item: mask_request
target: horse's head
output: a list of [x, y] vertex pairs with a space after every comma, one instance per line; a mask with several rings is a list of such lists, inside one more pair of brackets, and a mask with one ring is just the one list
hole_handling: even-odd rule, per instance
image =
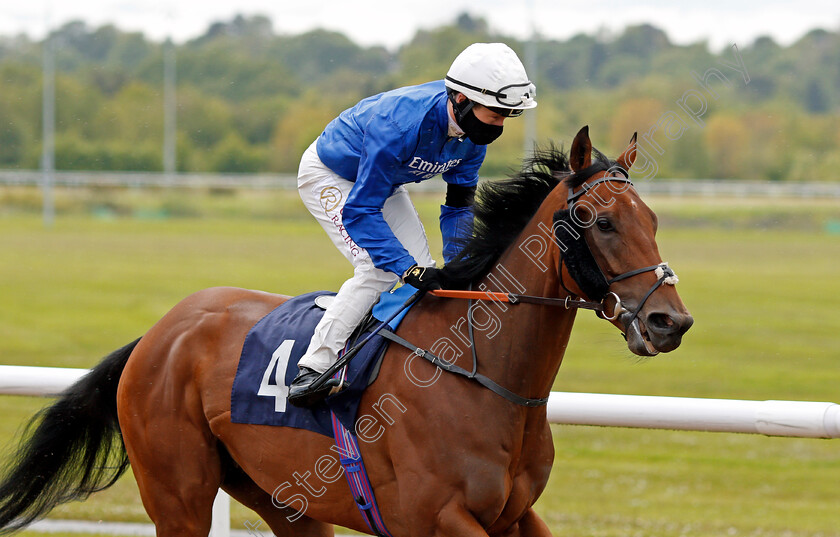
[[637, 355], [648, 356], [677, 349], [682, 337], [694, 321], [674, 288], [678, 278], [661, 259], [655, 239], [657, 218], [653, 211], [642, 201], [629, 179], [629, 171], [636, 157], [636, 134], [632, 137], [630, 145], [618, 159], [611, 161], [599, 155], [595, 161], [587, 126], [576, 135], [569, 154], [570, 175], [564, 182], [568, 188], [567, 207], [555, 213], [553, 229], [560, 251], [560, 284], [570, 293], [603, 302], [606, 311], [602, 314], [624, 332], [630, 350]]

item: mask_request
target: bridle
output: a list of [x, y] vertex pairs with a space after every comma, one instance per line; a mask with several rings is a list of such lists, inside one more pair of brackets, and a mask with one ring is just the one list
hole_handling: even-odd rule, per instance
[[[627, 329], [635, 321], [650, 296], [663, 284], [675, 285], [678, 281], [677, 276], [666, 262], [627, 271], [608, 280], [594, 257], [584, 237], [583, 226], [574, 217], [575, 204], [598, 185], [604, 183], [624, 183], [628, 189], [633, 186], [625, 169], [616, 165], [607, 170], [607, 174], [590, 183], [584, 183], [578, 191], [569, 190], [566, 209], [555, 213], [553, 226], [556, 244], [560, 250], [560, 259], [558, 269], [561, 286], [572, 296], [576, 298], [576, 294], [567, 288], [563, 279], [563, 263], [576, 284], [589, 298], [603, 302], [608, 296], [615, 296], [618, 304], [622, 303], [616, 293], [609, 290], [613, 283], [649, 272], [654, 272], [657, 280], [644, 296], [625, 323]], [[616, 319], [623, 311], [623, 307], [617, 309], [610, 318], [599, 312], [599, 316], [611, 321]], [[613, 171], [620, 175], [612, 175]]]

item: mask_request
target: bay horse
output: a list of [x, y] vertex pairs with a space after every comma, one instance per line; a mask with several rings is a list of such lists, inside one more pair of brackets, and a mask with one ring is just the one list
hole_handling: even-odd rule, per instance
[[[198, 292], [180, 302], [138, 340], [112, 353], [32, 420], [29, 433], [6, 470], [0, 489], [0, 531], [11, 532], [42, 516], [59, 503], [82, 498], [113, 483], [131, 465], [143, 503], [160, 537], [208, 535], [213, 501], [219, 487], [259, 514], [276, 536], [331, 536], [335, 525], [371, 533], [344, 483], [331, 438], [300, 429], [232, 423], [231, 389], [245, 335], [255, 323], [290, 297], [234, 288], [214, 288]], [[577, 134], [567, 155], [555, 147], [537, 152], [512, 179], [482, 184], [476, 202], [474, 235], [459, 259], [443, 268], [448, 287], [518, 292], [563, 302], [619, 296], [624, 308], [604, 316], [625, 334], [630, 351], [644, 357], [675, 349], [693, 321], [675, 290], [676, 277], [661, 260], [655, 240], [657, 220], [629, 182], [628, 172], [635, 158], [636, 138], [615, 162], [593, 149], [586, 126]], [[532, 508], [546, 485], [555, 455], [545, 406], [515, 404], [470, 379], [446, 373], [398, 345], [389, 346], [376, 379], [363, 394], [356, 430], [370, 480], [387, 528], [393, 536], [548, 536], [551, 532]], [[477, 371], [523, 398], [542, 399], [549, 394], [569, 340], [576, 310], [545, 303], [470, 302], [427, 295], [408, 312], [396, 334], [468, 370], [474, 358]]]

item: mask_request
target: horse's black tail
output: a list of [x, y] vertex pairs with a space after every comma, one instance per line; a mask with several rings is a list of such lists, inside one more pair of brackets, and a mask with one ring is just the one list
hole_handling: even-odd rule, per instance
[[120, 432], [117, 416], [116, 393], [120, 377], [131, 353], [139, 339], [113, 352], [87, 374], [65, 391], [55, 403], [39, 412], [28, 424], [16, 453], [3, 469], [0, 485], [0, 535], [20, 529], [46, 514], [57, 505], [72, 500], [85, 498], [92, 493], [111, 486], [125, 471], [129, 464]]

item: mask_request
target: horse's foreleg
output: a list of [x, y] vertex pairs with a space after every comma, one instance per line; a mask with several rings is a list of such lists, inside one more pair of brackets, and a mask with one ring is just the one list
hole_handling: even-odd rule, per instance
[[515, 525], [499, 535], [499, 537], [551, 537], [552, 534], [545, 522], [534, 512], [533, 508], [530, 508], [522, 518]]
[[[437, 517], [432, 517], [436, 521], [436, 525], [431, 534], [436, 537], [488, 537], [488, 534], [472, 514], [463, 505], [455, 503], [449, 503], [438, 513]], [[415, 533], [419, 537], [420, 533]]]
[[422, 509], [416, 511], [417, 518], [413, 523], [406, 526], [413, 536], [460, 537], [550, 537], [553, 536], [548, 527], [532, 508], [529, 508], [521, 518], [510, 526], [500, 531], [488, 532], [476, 518], [474, 514], [462, 504], [455, 502], [450, 502], [441, 509], [434, 515], [423, 516]]
[[[461, 506], [453, 506], [444, 509], [438, 518], [439, 523], [433, 534], [440, 537], [485, 537], [489, 535], [470, 512]], [[494, 533], [492, 537], [551, 537], [552, 535], [547, 525], [531, 508], [526, 513], [517, 523], [499, 534]]]

